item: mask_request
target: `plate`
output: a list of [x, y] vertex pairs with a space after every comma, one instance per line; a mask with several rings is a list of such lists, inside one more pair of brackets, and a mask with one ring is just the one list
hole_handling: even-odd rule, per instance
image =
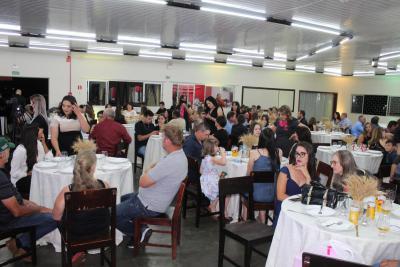
[[319, 205], [310, 205], [305, 207], [306, 213], [312, 216], [321, 217], [325, 217], [334, 215], [337, 212], [333, 209], [328, 207], [323, 207], [322, 211], [322, 214], [319, 213], [321, 209], [321, 206]]
[[354, 229], [354, 225], [352, 223], [345, 219], [333, 217], [325, 217], [327, 218], [322, 218], [317, 220], [317, 224], [324, 229], [337, 232], [344, 231], [349, 231]]
[[59, 165], [57, 163], [53, 162], [46, 161], [42, 161], [34, 165], [40, 168], [55, 168]]
[[120, 158], [110, 157], [106, 159], [108, 160], [106, 161], [113, 163], [124, 163], [128, 162], [128, 159], [124, 158]]

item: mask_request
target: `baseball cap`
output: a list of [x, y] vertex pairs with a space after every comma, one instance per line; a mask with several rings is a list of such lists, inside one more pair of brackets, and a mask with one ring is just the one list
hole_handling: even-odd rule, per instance
[[11, 142], [4, 137], [0, 137], [0, 152], [2, 152], [6, 150], [8, 148], [15, 148], [15, 144]]

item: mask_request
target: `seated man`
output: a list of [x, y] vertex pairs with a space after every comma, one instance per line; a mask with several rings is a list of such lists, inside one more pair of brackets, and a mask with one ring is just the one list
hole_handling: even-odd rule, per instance
[[203, 150], [202, 142], [206, 139], [207, 139], [210, 134], [210, 131], [207, 125], [203, 122], [197, 122], [194, 126], [193, 133], [188, 137], [187, 137], [183, 146], [183, 149], [186, 155], [187, 156], [191, 157], [198, 161], [200, 165], [200, 163], [202, 158], [202, 148]]
[[[0, 231], [5, 231], [22, 227], [36, 226], [36, 241], [48, 233], [56, 229], [57, 225], [55, 221], [52, 218], [52, 210], [38, 205], [33, 202], [23, 199], [11, 182], [4, 169], [5, 165], [8, 161], [10, 153], [10, 148], [15, 148], [14, 144], [7, 141], [4, 137], [0, 137], [0, 221]], [[14, 239], [7, 241], [7, 247], [15, 257], [24, 254], [30, 250], [30, 239], [29, 234], [25, 233]], [[30, 257], [24, 259], [24, 261], [31, 261]]]
[[179, 110], [174, 110], [172, 114], [172, 120], [167, 124], [176, 126], [182, 131], [186, 130], [186, 124], [185, 119], [182, 118], [181, 119]]
[[[156, 165], [148, 170], [145, 170], [140, 179], [139, 184], [139, 192], [121, 196], [121, 203], [117, 205], [117, 229], [132, 238], [128, 248], [133, 245], [134, 226], [132, 222], [135, 218], [146, 217], [156, 217], [165, 212], [177, 193], [181, 183], [187, 175], [188, 165], [186, 157], [182, 149], [183, 136], [181, 131], [176, 127], [171, 125], [166, 125], [164, 129], [164, 135], [162, 144], [168, 155], [160, 160]], [[149, 227], [142, 229], [142, 235], [141, 242], [148, 241], [151, 235], [151, 230]]]
[[351, 120], [347, 117], [347, 113], [342, 113], [341, 116], [341, 121], [339, 122], [339, 126], [341, 130], [347, 133], [348, 133], [352, 126], [352, 124]]
[[361, 115], [358, 117], [358, 121], [353, 125], [351, 130], [351, 134], [357, 138], [362, 134], [364, 130], [364, 126], [366, 122], [366, 120], [365, 116]]
[[242, 114], [240, 114], [237, 118], [237, 122], [239, 122], [235, 125], [233, 125], [231, 134], [232, 146], [238, 146], [239, 144], [240, 137], [248, 133], [248, 129], [247, 128], [244, 124], [245, 124], [245, 116]]
[[135, 126], [135, 137], [136, 135], [135, 149], [137, 149], [137, 154], [144, 156], [145, 154], [147, 142], [151, 135], [157, 135], [159, 131], [155, 131], [155, 126], [152, 122], [153, 117], [154, 113], [151, 110], [147, 109], [143, 112], [142, 116], [142, 120], [136, 123]]
[[126, 145], [130, 144], [132, 140], [129, 134], [124, 126], [119, 123], [114, 121], [115, 116], [115, 112], [112, 108], [108, 108], [104, 111], [102, 121], [95, 126], [89, 138], [95, 140], [97, 145], [97, 153], [101, 153], [103, 151], [107, 151], [109, 156], [117, 156], [119, 144], [121, 143], [121, 139]]

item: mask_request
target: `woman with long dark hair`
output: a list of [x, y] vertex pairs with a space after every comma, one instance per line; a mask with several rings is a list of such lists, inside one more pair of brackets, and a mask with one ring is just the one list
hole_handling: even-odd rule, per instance
[[118, 105], [117, 104], [115, 111], [115, 116], [114, 121], [115, 121], [121, 124], [126, 124], [126, 122], [125, 118], [122, 113], [122, 106]]
[[[247, 175], [251, 175], [251, 172], [264, 171], [270, 171], [275, 172], [279, 169], [280, 163], [280, 152], [275, 143], [274, 137], [274, 133], [271, 129], [267, 128], [262, 131], [262, 132], [259, 138], [258, 148], [250, 151], [249, 161], [247, 167]], [[275, 195], [275, 184], [256, 183], [254, 184], [253, 195], [254, 201], [259, 202], [273, 202]], [[260, 211], [260, 217], [259, 217], [262, 222], [265, 222], [266, 216], [266, 211]]]
[[340, 113], [338, 112], [334, 112], [333, 115], [332, 120], [332, 124], [336, 126], [338, 126], [341, 120]]
[[281, 168], [277, 181], [277, 190], [275, 203], [274, 216], [274, 227], [277, 224], [281, 207], [283, 201], [290, 196], [302, 193], [301, 192], [301, 187], [306, 184], [310, 184], [312, 180], [320, 181], [316, 174], [316, 161], [312, 145], [306, 142], [299, 142], [294, 148], [295, 153], [293, 153], [289, 159], [289, 165]]
[[24, 196], [29, 196], [31, 177], [33, 166], [38, 162], [42, 161], [46, 158], [51, 158], [53, 154], [49, 150], [46, 144], [46, 140], [44, 136], [43, 130], [38, 128], [38, 126], [34, 125], [29, 125], [23, 128], [21, 139], [21, 143], [16, 148], [13, 153], [13, 157], [11, 163], [11, 169], [10, 173], [12, 182], [17, 188], [20, 193]]
[[190, 124], [188, 108], [187, 97], [186, 95], [181, 95], [179, 98], [179, 100], [177, 108], [179, 110], [180, 118], [182, 118], [185, 120], [186, 126], [186, 130], [189, 131], [190, 127], [191, 124]]
[[232, 104], [231, 111], [236, 113], [236, 115], [237, 117], [240, 113], [240, 105], [238, 101], [233, 101]]
[[51, 142], [53, 147], [55, 151], [55, 156], [61, 156], [63, 151], [67, 151], [68, 155], [74, 154], [72, 147], [73, 143], [78, 139], [82, 139], [81, 131], [87, 133], [90, 131], [90, 127], [87, 121], [80, 111], [76, 100], [74, 96], [68, 95], [63, 98], [59, 106], [59, 110], [57, 115], [53, 118], [50, 124], [51, 134]]
[[217, 117], [221, 116], [225, 116], [223, 110], [218, 104], [215, 98], [211, 96], [210, 96], [205, 99], [205, 107], [206, 105], [205, 111], [206, 115], [204, 120], [211, 132], [211, 134], [214, 134], [217, 130], [215, 123]]

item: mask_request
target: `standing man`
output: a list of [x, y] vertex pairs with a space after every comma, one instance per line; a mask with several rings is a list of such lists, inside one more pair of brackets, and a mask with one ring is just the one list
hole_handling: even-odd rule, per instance
[[297, 115], [297, 118], [299, 122], [305, 125], [307, 125], [307, 120], [305, 118], [305, 112], [304, 110], [300, 110]]
[[151, 110], [147, 109], [145, 109], [142, 115], [142, 120], [136, 123], [135, 126], [135, 137], [136, 135], [135, 149], [137, 149], [137, 153], [142, 156], [144, 157], [148, 140], [152, 135], [157, 135], [159, 132], [155, 130], [155, 126], [152, 122], [152, 121], [154, 114]]
[[[174, 198], [179, 189], [181, 183], [187, 175], [188, 165], [186, 157], [182, 149], [183, 136], [181, 131], [176, 127], [172, 125], [166, 125], [164, 129], [163, 146], [168, 155], [160, 160], [154, 167], [144, 171], [139, 182], [139, 192], [121, 196], [121, 203], [117, 205], [117, 228], [125, 234], [131, 237], [131, 241], [127, 247], [133, 247], [134, 224], [133, 223], [134, 219], [142, 217], [156, 217], [165, 212]], [[147, 242], [151, 236], [152, 230], [146, 226], [142, 231], [141, 242]]]

